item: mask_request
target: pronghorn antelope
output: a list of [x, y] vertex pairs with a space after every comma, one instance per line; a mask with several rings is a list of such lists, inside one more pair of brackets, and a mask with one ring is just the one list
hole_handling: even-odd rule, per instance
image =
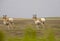
[[9, 29], [13, 29], [14, 27], [13, 18], [10, 18], [6, 16], [8, 15], [3, 15], [3, 24], [5, 24], [8, 28]]
[[38, 20], [37, 15], [33, 15], [33, 20], [37, 28], [39, 29], [42, 24], [42, 27], [44, 27], [43, 24], [45, 24], [45, 18], [41, 18], [39, 19]]

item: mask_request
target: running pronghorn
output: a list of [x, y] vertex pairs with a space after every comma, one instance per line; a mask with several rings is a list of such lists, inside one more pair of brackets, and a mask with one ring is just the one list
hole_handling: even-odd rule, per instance
[[13, 18], [10, 18], [6, 16], [8, 15], [3, 15], [3, 24], [5, 24], [8, 28], [9, 29], [13, 29], [14, 27]]
[[34, 15], [33, 16], [33, 20], [37, 28], [39, 29], [42, 24], [42, 27], [44, 27], [43, 24], [45, 24], [45, 18], [42, 18], [38, 19], [36, 14]]

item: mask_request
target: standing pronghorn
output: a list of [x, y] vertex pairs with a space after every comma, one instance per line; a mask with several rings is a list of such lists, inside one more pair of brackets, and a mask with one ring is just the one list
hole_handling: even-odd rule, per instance
[[13, 29], [13, 24], [14, 26], [13, 19], [14, 18], [10, 18], [6, 16], [8, 15], [3, 15], [3, 24], [5, 24], [8, 28], [9, 29]]
[[36, 13], [34, 16], [33, 14], [33, 19], [35, 24], [38, 29], [40, 28], [40, 26], [41, 24], [43, 28], [44, 27], [43, 24], [45, 24], [45, 18], [42, 18], [38, 19]]

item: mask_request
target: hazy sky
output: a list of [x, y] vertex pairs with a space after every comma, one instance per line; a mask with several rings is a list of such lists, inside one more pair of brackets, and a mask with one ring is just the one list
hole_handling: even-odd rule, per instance
[[6, 14], [11, 17], [16, 17], [27, 18], [31, 18], [34, 13], [35, 13], [39, 16], [37, 17], [49, 17], [54, 16], [52, 17], [56, 16], [54, 17], [60, 16], [60, 0], [0, 0], [0, 16], [3, 16], [1, 15]]

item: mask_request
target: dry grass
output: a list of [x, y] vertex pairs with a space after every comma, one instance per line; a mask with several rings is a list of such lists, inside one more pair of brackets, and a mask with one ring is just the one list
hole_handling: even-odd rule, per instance
[[[45, 29], [43, 30], [43, 28], [40, 28], [40, 30], [37, 30], [33, 22], [31, 19], [19, 19], [18, 20], [16, 19], [14, 20], [14, 23], [15, 23], [15, 29], [14, 30], [7, 30], [7, 27], [6, 26], [2, 24], [2, 20], [0, 20], [0, 30], [4, 31], [5, 34], [5, 33], [7, 38], [9, 41], [20, 41], [21, 40], [21, 37], [23, 39], [24, 36], [24, 33], [25, 33], [26, 29], [27, 29], [27, 31], [30, 30], [31, 32], [27, 32], [28, 33], [28, 35], [30, 38], [29, 33], [31, 33], [31, 35], [35, 34], [36, 31], [36, 35], [35, 36], [37, 36], [35, 38], [37, 37], [37, 39], [38, 41], [47, 41], [49, 40], [52, 41], [55, 40], [56, 37], [56, 41], [59, 41], [60, 40], [60, 19], [56, 19], [54, 18], [54, 20], [52, 20], [50, 19], [50, 20], [48, 18], [46, 18], [46, 22], [44, 26], [45, 26]], [[33, 29], [35, 32], [32, 32], [32, 30], [31, 29]], [[47, 37], [48, 37], [48, 40], [47, 40]], [[24, 40], [22, 40], [22, 41], [24, 41]], [[27, 39], [25, 40], [26, 41]], [[30, 28], [32, 28], [30, 29]], [[48, 32], [50, 32], [48, 33]], [[13, 37], [11, 38], [11, 37]], [[16, 37], [14, 38], [14, 37]], [[28, 29], [27, 29], [28, 28]], [[34, 36], [33, 36], [34, 37]], [[47, 36], [47, 37], [46, 36]], [[32, 40], [32, 39], [31, 39]]]

